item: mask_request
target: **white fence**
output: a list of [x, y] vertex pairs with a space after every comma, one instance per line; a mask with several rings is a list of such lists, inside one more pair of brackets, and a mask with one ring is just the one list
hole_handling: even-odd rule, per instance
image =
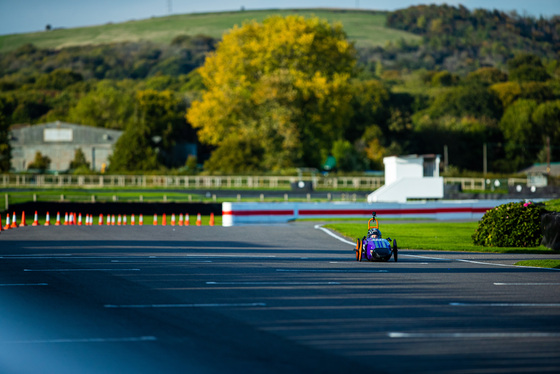
[[[106, 187], [152, 187], [194, 189], [274, 189], [285, 190], [291, 188], [291, 184], [301, 180], [296, 176], [193, 176], [137, 175], [39, 175], [17, 174], [2, 174], [0, 178], [0, 187], [52, 187], [56, 188], [67, 187], [101, 188]], [[384, 185], [384, 177], [339, 177], [305, 176], [300, 179], [312, 183], [314, 189], [337, 190], [356, 190], [373, 191]], [[488, 187], [488, 181], [483, 178], [444, 178], [444, 184], [460, 184], [463, 190], [484, 190]], [[501, 187], [520, 184], [524, 185], [528, 182], [524, 179], [501, 179]], [[492, 180], [492, 184], [496, 181]]]
[[[27, 175], [5, 174], [0, 176], [0, 187], [79, 187], [92, 188], [115, 187], [155, 187], [193, 189], [218, 189], [222, 188], [235, 189], [291, 189], [291, 184], [300, 181], [300, 177], [292, 176], [169, 176], [145, 175]], [[310, 176], [301, 178], [301, 180], [312, 183], [314, 189], [342, 190], [346, 189], [367, 190], [374, 190], [382, 186], [385, 178], [379, 177], [326, 177]]]

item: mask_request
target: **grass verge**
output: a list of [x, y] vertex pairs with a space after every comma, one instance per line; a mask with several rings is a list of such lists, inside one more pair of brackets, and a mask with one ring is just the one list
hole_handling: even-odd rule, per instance
[[528, 266], [546, 268], [551, 268], [560, 269], [560, 260], [548, 259], [546, 260], [530, 260], [520, 261], [515, 264], [515, 265], [520, 266]]
[[[497, 253], [532, 253], [553, 254], [558, 253], [543, 246], [519, 248], [513, 247], [484, 247], [473, 245], [471, 237], [475, 230], [478, 224], [477, 222], [455, 223], [448, 223], [444, 222], [430, 223], [385, 224], [381, 222], [380, 229], [385, 238], [390, 237], [397, 240], [399, 248], [450, 251], [488, 252]], [[336, 223], [323, 226], [336, 231], [347, 237], [354, 239], [364, 236], [367, 232], [367, 225], [362, 224], [344, 223]]]

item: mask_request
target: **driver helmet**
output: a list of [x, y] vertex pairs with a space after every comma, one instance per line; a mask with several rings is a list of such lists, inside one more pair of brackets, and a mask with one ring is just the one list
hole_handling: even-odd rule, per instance
[[368, 238], [374, 238], [378, 239], [382, 238], [382, 236], [380, 230], [376, 228], [372, 228], [368, 230]]

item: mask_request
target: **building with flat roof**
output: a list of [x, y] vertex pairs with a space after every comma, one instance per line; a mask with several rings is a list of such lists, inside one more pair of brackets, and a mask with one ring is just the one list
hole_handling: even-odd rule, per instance
[[37, 152], [49, 157], [51, 161], [49, 171], [65, 171], [69, 169], [70, 163], [74, 158], [76, 149], [81, 149], [90, 165], [92, 170], [99, 171], [108, 164], [108, 158], [112, 154], [114, 145], [123, 132], [122, 131], [55, 121], [49, 123], [34, 125], [15, 125], [10, 130], [10, 144], [12, 148], [12, 157], [11, 164], [14, 171], [25, 171], [35, 158]]

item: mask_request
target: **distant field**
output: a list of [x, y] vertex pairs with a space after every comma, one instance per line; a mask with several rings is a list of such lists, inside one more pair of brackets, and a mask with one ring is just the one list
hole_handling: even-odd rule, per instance
[[354, 41], [359, 47], [376, 46], [383, 46], [387, 42], [401, 39], [410, 40], [417, 40], [421, 37], [409, 33], [385, 27], [386, 13], [380, 12], [350, 10], [307, 9], [303, 10], [272, 10], [211, 13], [196, 13], [129, 21], [129, 22], [68, 29], [57, 29], [54, 24], [55, 30], [32, 33], [4, 35], [0, 36], [0, 53], [15, 49], [29, 42], [41, 48], [61, 48], [70, 46], [144, 40], [162, 43], [168, 43], [176, 36], [180, 34], [194, 35], [203, 34], [218, 38], [226, 31], [237, 25], [241, 26], [244, 21], [251, 20], [261, 21], [270, 16], [275, 15], [284, 16], [294, 14], [309, 16], [314, 15], [332, 22], [341, 22], [350, 40]]

